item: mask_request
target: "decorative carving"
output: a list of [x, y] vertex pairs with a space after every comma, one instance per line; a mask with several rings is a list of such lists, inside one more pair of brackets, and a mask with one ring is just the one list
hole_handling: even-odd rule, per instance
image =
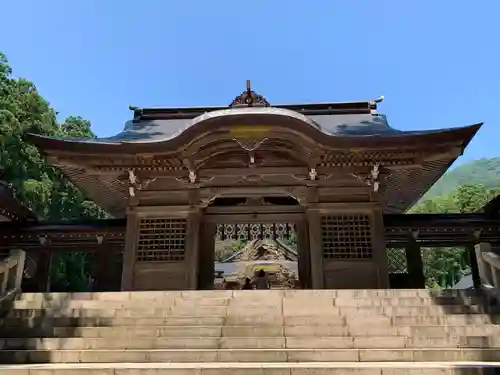
[[249, 154], [250, 159], [250, 163], [249, 167], [251, 168], [255, 168], [256, 164], [255, 166], [255, 156], [253, 152], [252, 152], [250, 153]]
[[369, 103], [372, 105], [377, 105], [375, 104], [379, 103], [383, 102], [385, 98], [384, 96], [381, 96], [377, 98], [370, 101]]
[[96, 235], [97, 244], [100, 245], [103, 243], [104, 237], [102, 234], [100, 235]]
[[48, 239], [47, 235], [42, 235], [38, 236], [39, 243], [43, 246], [47, 245], [48, 243]]
[[[216, 231], [216, 240], [224, 240], [231, 239], [235, 240], [239, 239], [245, 241], [255, 241], [268, 239], [273, 240], [283, 240], [288, 238], [297, 232], [294, 223], [233, 223], [231, 224], [218, 224]], [[297, 254], [290, 248], [286, 248], [281, 245], [283, 248], [291, 257], [296, 258]], [[247, 248], [252, 244], [248, 244]], [[243, 254], [245, 251], [243, 248]]]
[[375, 164], [372, 169], [370, 173], [370, 181], [372, 187], [373, 185], [373, 190], [374, 192], [378, 192], [379, 186], [379, 174], [380, 176], [379, 165], [377, 164]]
[[315, 168], [311, 168], [308, 173], [306, 176], [306, 174], [296, 175], [292, 175], [292, 176], [295, 180], [303, 182], [308, 180], [312, 181], [316, 181], [320, 180], [325, 181], [330, 179], [333, 175], [334, 174], [325, 174], [327, 175], [322, 174], [320, 175]]
[[241, 94], [235, 98], [229, 106], [230, 108], [239, 107], [251, 107], [258, 106], [269, 107], [270, 104], [263, 96], [256, 93], [251, 89], [250, 80], [246, 80], [246, 90]]
[[196, 183], [197, 179], [196, 173], [192, 170], [190, 170], [189, 173], [189, 179], [190, 183]]
[[353, 173], [351, 175], [372, 188], [374, 192], [378, 192], [380, 185], [380, 175], [381, 173], [379, 164], [375, 164], [372, 168], [368, 175], [365, 176]]
[[315, 181], [318, 175], [315, 168], [311, 168], [309, 172], [309, 176], [310, 180], [314, 181], [314, 179]]
[[268, 138], [266, 137], [259, 140], [260, 139], [251, 138], [239, 139], [235, 137], [235, 138], [232, 139], [237, 142], [241, 148], [248, 152], [252, 152], [258, 149]]
[[141, 181], [137, 175], [136, 175], [134, 170], [129, 170], [128, 172], [129, 192], [129, 196], [131, 197], [135, 197], [136, 193], [136, 191], [140, 191], [148, 188], [150, 184], [156, 180], [156, 178], [147, 178]]
[[134, 198], [136, 189], [138, 189], [138, 185], [139, 185], [137, 176], [136, 176], [134, 171], [133, 170], [129, 170], [128, 172], [129, 180], [129, 196]]

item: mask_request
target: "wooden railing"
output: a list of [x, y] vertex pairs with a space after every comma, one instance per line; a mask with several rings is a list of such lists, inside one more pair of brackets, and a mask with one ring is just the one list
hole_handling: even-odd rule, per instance
[[481, 282], [482, 287], [488, 292], [494, 295], [497, 299], [500, 298], [500, 255], [493, 251], [489, 243], [479, 243], [475, 248]]
[[7, 296], [20, 291], [22, 283], [26, 254], [23, 250], [12, 250], [7, 258], [0, 260], [0, 301]]

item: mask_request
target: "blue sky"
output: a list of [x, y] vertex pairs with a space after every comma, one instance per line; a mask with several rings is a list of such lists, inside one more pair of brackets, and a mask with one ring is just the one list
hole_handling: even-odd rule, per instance
[[363, 100], [385, 95], [386, 100], [378, 107], [396, 129], [413, 130], [461, 126], [483, 121], [485, 125], [467, 150], [461, 162], [482, 157], [500, 156], [497, 147], [500, 130], [500, 0], [488, 0], [476, 2], [443, 0], [398, 1], [394, 0], [321, 0], [311, 1], [287, 0], [261, 1], [143, 0], [139, 1], [117, 0], [48, 0], [3, 0], [0, 5], [3, 14], [0, 26], [0, 50], [6, 53], [16, 76], [22, 76], [34, 82], [41, 93], [63, 117], [70, 115], [79, 115], [91, 121], [98, 137], [117, 134], [132, 115], [127, 106], [193, 106], [226, 105], [244, 89], [246, 79], [251, 79], [253, 88], [273, 103], [290, 103]]

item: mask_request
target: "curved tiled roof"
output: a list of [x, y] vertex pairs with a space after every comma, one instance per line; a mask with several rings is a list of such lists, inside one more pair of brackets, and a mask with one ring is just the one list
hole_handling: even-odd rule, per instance
[[313, 114], [307, 115], [284, 108], [267, 107], [269, 108], [239, 108], [210, 111], [192, 118], [168, 118], [168, 116], [143, 117], [126, 122], [124, 131], [114, 136], [106, 138], [80, 138], [60, 139], [35, 135], [31, 135], [33, 142], [43, 149], [79, 152], [133, 153], [152, 152], [159, 150], [173, 150], [199, 136], [213, 131], [231, 127], [235, 124], [248, 125], [269, 125], [271, 132], [274, 127], [287, 128], [300, 131], [317, 142], [336, 147], [386, 147], [397, 144], [406, 145], [421, 142], [438, 141], [443, 137], [449, 137], [470, 139], [479, 128], [480, 124], [459, 128], [422, 131], [403, 131], [392, 128], [384, 115], [371, 113]]
[[[60, 139], [31, 135], [32, 140], [44, 153], [56, 156], [60, 154], [104, 156], [118, 155], [131, 156], [161, 154], [174, 158], [185, 153], [187, 144], [192, 148], [188, 151], [196, 153], [200, 145], [224, 142], [234, 143], [233, 126], [242, 126], [246, 129], [265, 127], [269, 132], [267, 146], [272, 145], [271, 139], [281, 140], [289, 134], [302, 135], [286, 147], [292, 148], [301, 146], [305, 148], [327, 150], [365, 151], [369, 154], [381, 150], [396, 152], [407, 150], [417, 151], [442, 144], [442, 149], [436, 149], [436, 154], [456, 150], [463, 150], [482, 124], [457, 128], [422, 131], [403, 131], [392, 128], [384, 115], [376, 113], [376, 104], [372, 101], [365, 102], [308, 104], [269, 106], [250, 106], [198, 108], [134, 108], [134, 118], [126, 123], [123, 131], [113, 137], [86, 139]], [[382, 199], [385, 212], [402, 212], [418, 199], [446, 170], [459, 154], [453, 153], [449, 155], [422, 161], [421, 169], [410, 167], [392, 172], [385, 183], [387, 188]], [[60, 165], [64, 173], [75, 183], [87, 191], [89, 195], [115, 216], [121, 216], [127, 204], [126, 188], [116, 180], [116, 176], [96, 175], [89, 172], [84, 164], [80, 166], [74, 164]]]
[[305, 116], [289, 110], [276, 108], [246, 108], [244, 109], [232, 109], [227, 112], [223, 110], [210, 112], [192, 119], [147, 119], [127, 122], [123, 131], [113, 137], [90, 139], [65, 139], [65, 141], [76, 142], [103, 143], [122, 143], [163, 142], [175, 138], [192, 127], [204, 121], [218, 117], [238, 115], [242, 114], [247, 116], [266, 115], [284, 116], [298, 119], [327, 135], [348, 137], [371, 136], [395, 136], [409, 133], [413, 134], [416, 132], [406, 132], [390, 128], [385, 115], [361, 114], [321, 115]]

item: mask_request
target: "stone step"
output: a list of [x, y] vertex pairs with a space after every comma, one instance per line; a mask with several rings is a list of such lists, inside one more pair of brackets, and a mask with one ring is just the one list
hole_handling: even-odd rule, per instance
[[162, 325], [154, 326], [128, 327], [115, 326], [111, 327], [52, 327], [48, 326], [28, 327], [0, 327], [0, 338], [30, 338], [34, 337], [55, 338], [81, 337], [96, 338], [135, 338], [175, 337], [286, 337], [321, 336], [325, 337], [332, 336], [336, 337], [341, 336], [378, 336], [382, 337], [391, 336], [404, 336], [408, 337], [419, 336], [431, 337], [454, 336], [479, 336], [500, 335], [500, 326], [491, 324], [476, 326], [465, 325], [459, 326], [399, 326], [359, 325], [345, 326], [339, 325], [317, 326], [312, 325], [298, 326], [198, 326], [166, 326]]
[[164, 325], [169, 326], [221, 326], [225, 324], [225, 318], [205, 317], [176, 317], [144, 318], [140, 319], [134, 318], [79, 318], [63, 317], [59, 318], [45, 317], [47, 318], [33, 319], [9, 318], [4, 318], [1, 322], [4, 327], [33, 327], [42, 325], [52, 327], [99, 327], [118, 326], [131, 327], [154, 326]]
[[500, 324], [500, 316], [495, 315], [465, 314], [455, 314], [457, 315], [449, 314], [451, 315], [439, 316], [395, 316], [390, 318], [393, 325], [408, 325], [412, 326], [431, 325], [469, 325], [492, 324]]
[[132, 317], [60, 317], [46, 316], [30, 318], [5, 317], [0, 324], [5, 327], [33, 327], [42, 325], [60, 327], [68, 326], [77, 327], [120, 326], [156, 326], [160, 325], [177, 326], [220, 326], [224, 325], [233, 326], [302, 326], [306, 325], [323, 326], [339, 325], [344, 326], [368, 326], [372, 325], [387, 326], [393, 325], [400, 326], [452, 325], [457, 326], [469, 325], [500, 324], [500, 315], [472, 314], [429, 315], [415, 316], [355, 316], [319, 315], [300, 316], [299, 314], [287, 316], [267, 314], [245, 315], [232, 314], [224, 317], [176, 315], [178, 316]]
[[270, 298], [276, 299], [285, 298], [298, 298], [321, 299], [336, 298], [346, 300], [354, 299], [401, 298], [413, 298], [432, 299], [438, 301], [457, 300], [461, 301], [471, 299], [484, 300], [484, 294], [478, 291], [448, 290], [435, 290], [421, 289], [413, 290], [378, 289], [374, 290], [277, 290], [255, 291], [220, 291], [216, 290], [208, 291], [155, 291], [133, 292], [108, 292], [86, 293], [23, 293], [18, 299], [26, 301], [36, 301], [52, 303], [56, 301], [79, 300], [119, 301], [173, 299], [179, 298], [196, 300], [217, 298], [221, 299], [236, 298], [265, 302], [262, 296], [266, 295], [268, 303]]
[[162, 307], [155, 304], [151, 306], [141, 306], [113, 308], [100, 307], [88, 308], [80, 308], [73, 306], [61, 306], [50, 308], [18, 308], [11, 310], [8, 316], [17, 317], [50, 316], [74, 316], [105, 317], [130, 317], [175, 315], [182, 316], [196, 314], [200, 316], [215, 316], [224, 317], [228, 315], [249, 315], [272, 314], [281, 314], [285, 316], [294, 315], [294, 316], [309, 315], [365, 316], [382, 315], [392, 316], [397, 315], [403, 316], [411, 315], [476, 314], [500, 315], [500, 306], [494, 306], [485, 307], [480, 305], [463, 306], [459, 305], [435, 306], [385, 306], [363, 307], [328, 307], [315, 305], [317, 309], [311, 310], [302, 305], [294, 307], [289, 306], [264, 308], [260, 307], [250, 307], [202, 306], [186, 307], [182, 306]]
[[181, 305], [188, 306], [199, 306], [253, 305], [274, 306], [282, 303], [287, 304], [299, 304], [303, 301], [315, 301], [316, 303], [340, 306], [404, 306], [427, 305], [460, 305], [483, 304], [489, 301], [487, 297], [432, 297], [428, 296], [402, 297], [398, 296], [350, 297], [317, 296], [308, 294], [289, 297], [273, 295], [274, 291], [267, 291], [266, 300], [252, 296], [219, 298], [221, 297], [206, 298], [208, 297], [190, 298], [162, 296], [147, 295], [143, 298], [131, 299], [126, 297], [127, 293], [124, 293], [123, 299], [113, 299], [109, 300], [76, 295], [64, 296], [57, 296], [53, 298], [44, 298], [42, 294], [26, 297], [22, 294], [14, 303], [14, 307], [41, 307], [73, 304], [77, 306], [99, 306], [116, 307], [140, 305], [146, 301], [153, 302], [167, 306]]
[[253, 336], [241, 337], [193, 337], [175, 336], [132, 338], [122, 338], [118, 340], [111, 338], [84, 338], [80, 337], [58, 338], [9, 338], [0, 340], [0, 349], [43, 349], [50, 350], [73, 349], [208, 349], [226, 348], [231, 349], [263, 349], [268, 348], [277, 349], [281, 348], [302, 349], [345, 349], [349, 348], [366, 349], [377, 348], [381, 349], [402, 348], [440, 348], [457, 347], [480, 348], [500, 348], [500, 336], [455, 336], [447, 335], [439, 337], [415, 336], [411, 337], [399, 336], [343, 336], [257, 337]]
[[274, 310], [266, 311], [259, 310], [251, 311], [222, 311], [218, 313], [210, 312], [205, 313], [200, 309], [190, 309], [181, 312], [155, 309], [147, 310], [134, 310], [130, 309], [116, 310], [76, 310], [78, 309], [53, 311], [41, 310], [15, 310], [8, 313], [5, 318], [22, 319], [65, 318], [99, 318], [108, 319], [137, 318], [141, 319], [152, 318], [178, 318], [187, 317], [210, 318], [227, 318], [231, 320], [244, 319], [244, 320], [261, 319], [262, 316], [285, 321], [293, 319], [312, 318], [327, 321], [334, 321], [338, 324], [343, 324], [344, 321], [355, 321], [374, 319], [385, 320], [393, 318], [415, 318], [424, 319], [429, 317], [434, 318], [445, 318], [449, 316], [475, 316], [474, 319], [483, 319], [487, 316], [491, 321], [500, 323], [500, 314], [494, 313], [486, 313], [480, 310], [456, 309], [445, 311], [439, 309], [419, 308], [384, 308], [383, 312], [364, 310], [339, 311], [327, 310], [278, 311]]
[[203, 349], [117, 350], [38, 350], [0, 350], [0, 363], [5, 364], [50, 363], [109, 363], [118, 362], [139, 363], [154, 362], [158, 363], [173, 362], [189, 363], [194, 362], [340, 362], [347, 361], [351, 362], [414, 361], [500, 361], [500, 351], [496, 349], [460, 348], [447, 348], [443, 354], [443, 349], [419, 348], [411, 349], [270, 349]]
[[[273, 293], [289, 296], [300, 294], [311, 294], [319, 296], [324, 295], [370, 296], [379, 295], [393, 295], [406, 296], [410, 295], [455, 296], [474, 296], [484, 294], [479, 290], [445, 289], [423, 289], [418, 289], [318, 289], [314, 290], [300, 289], [292, 289], [272, 290]], [[199, 298], [197, 297], [210, 297], [217, 296], [221, 297], [228, 296], [240, 295], [266, 294], [269, 290], [255, 290], [251, 291], [241, 290], [199, 290], [195, 291], [191, 290], [182, 291], [178, 290], [176, 291], [135, 291], [125, 292], [121, 291], [113, 292], [77, 292], [73, 293], [69, 292], [33, 293], [23, 293], [27, 295], [36, 295], [40, 294], [47, 295], [88, 295], [105, 299], [112, 299], [113, 295], [121, 295], [126, 294], [134, 296], [143, 296], [148, 294], [163, 295], [168, 295]]]
[[2, 375], [103, 375], [175, 375], [292, 375], [418, 375], [486, 375], [495, 374], [494, 370], [500, 367], [500, 362], [469, 361], [465, 362], [365, 362], [299, 362], [295, 363], [287, 362], [241, 363], [229, 362], [225, 363], [131, 363], [58, 364], [6, 365], [0, 366], [0, 371]]

